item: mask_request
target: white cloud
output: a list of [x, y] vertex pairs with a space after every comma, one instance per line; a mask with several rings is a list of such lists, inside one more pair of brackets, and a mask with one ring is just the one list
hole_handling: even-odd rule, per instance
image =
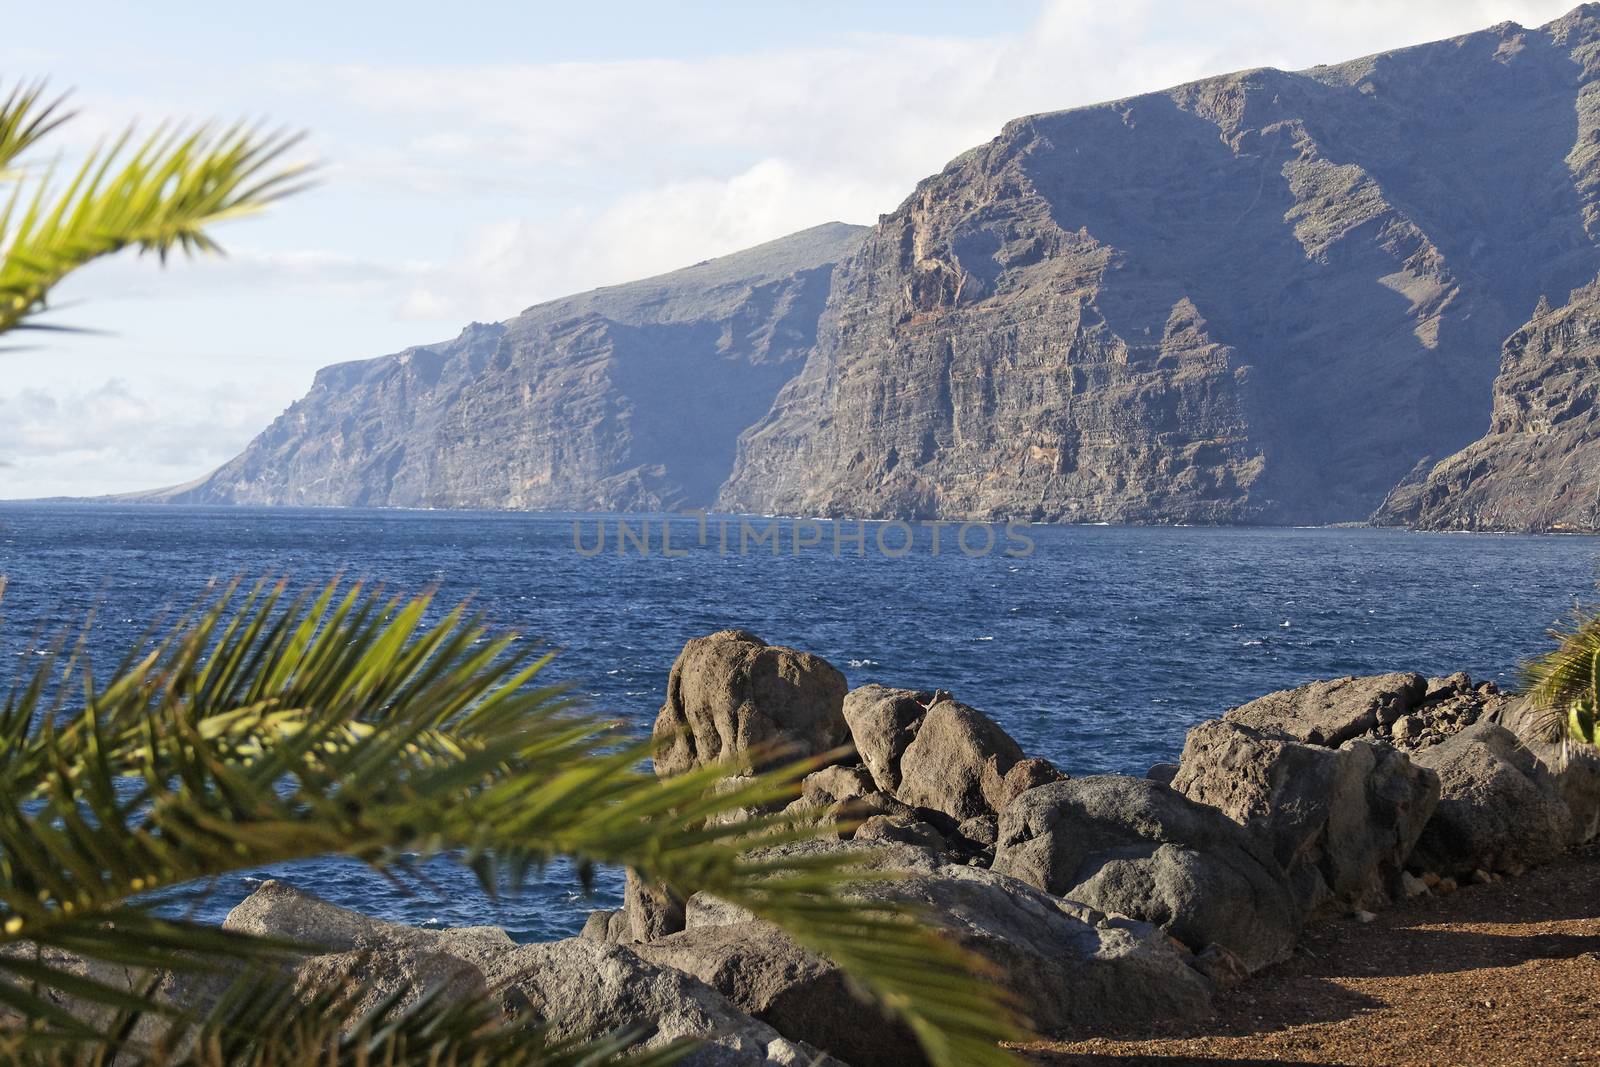
[[540, 299], [670, 271], [703, 259], [729, 253], [822, 221], [863, 221], [861, 203], [893, 203], [904, 191], [889, 183], [874, 187], [846, 172], [815, 180], [784, 160], [767, 159], [725, 179], [699, 178], [627, 193], [599, 210], [575, 209], [553, 219], [508, 221], [480, 229], [463, 261], [419, 273], [401, 306], [401, 313], [416, 318], [501, 319]]
[[139, 487], [148, 488], [185, 481], [226, 461], [277, 412], [256, 391], [243, 384], [198, 385], [171, 379], [155, 380], [153, 389], [113, 377], [88, 387], [28, 388], [0, 395], [0, 498], [94, 495]]
[[455, 264], [416, 280], [398, 306], [402, 315], [490, 318], [542, 299], [664, 271], [830, 220], [866, 222], [895, 207], [918, 180], [1020, 115], [1093, 103], [1248, 66], [1302, 67], [1472, 30], [1509, 18], [1537, 24], [1561, 12], [1560, 0], [1427, 0], [1402, 6], [1373, 0], [1315, 5], [1239, 0], [1204, 5], [1062, 0], [1046, 5], [1026, 35], [962, 40], [927, 37], [854, 37], [829, 47], [685, 60], [664, 59], [513, 66], [345, 66], [299, 73], [298, 85], [379, 116], [404, 119], [410, 133], [403, 146], [389, 146], [382, 162], [351, 161], [349, 174], [380, 174], [438, 195], [465, 194], [500, 175], [568, 175], [594, 184], [588, 195], [557, 196], [566, 208], [480, 227]]

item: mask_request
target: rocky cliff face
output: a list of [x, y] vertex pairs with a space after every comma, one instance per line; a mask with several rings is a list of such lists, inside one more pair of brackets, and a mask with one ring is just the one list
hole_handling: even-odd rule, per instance
[[1568, 304], [1554, 310], [1542, 305], [1531, 320], [1505, 342], [1500, 374], [1495, 382], [1492, 421], [1487, 434], [1472, 444], [1396, 488], [1374, 517], [1374, 523], [1444, 530], [1593, 531], [1600, 529], [1600, 415], [1595, 406], [1600, 394], [1600, 285], [1598, 281], [1573, 292]]
[[721, 503], [730, 509], [837, 515], [932, 515], [1130, 522], [1316, 522], [1365, 518], [1423, 457], [1450, 454], [1484, 432], [1500, 343], [1547, 293], [1563, 293], [1595, 276], [1600, 117], [1594, 89], [1600, 8], [1587, 7], [1538, 30], [1507, 24], [1462, 38], [1298, 73], [1256, 70], [1094, 107], [1021, 119], [923, 184], [838, 268], [814, 353], [765, 418], [745, 434]]
[[502, 324], [472, 324], [453, 340], [373, 360], [336, 365], [319, 372], [311, 390], [235, 459], [202, 481], [160, 495], [172, 502], [624, 510], [658, 510], [711, 502], [732, 464], [737, 435], [766, 412], [780, 386], [795, 374], [811, 346], [833, 263], [860, 239], [861, 227], [831, 224], [663, 276], [539, 305]]
[[1538, 306], [1600, 276], [1600, 5], [1587, 5], [1540, 29], [1504, 24], [1459, 38], [1302, 72], [1252, 70], [1093, 107], [1020, 119], [928, 180], [868, 233], [832, 224], [677, 273], [538, 306], [503, 324], [470, 327], [453, 341], [322, 371], [310, 393], [221, 471], [159, 498], [209, 502], [650, 510], [716, 502], [726, 510], [852, 516], [1219, 523], [1381, 520], [1471, 528], [1572, 528], [1597, 498], [1573, 449], [1588, 439], [1592, 371], [1584, 307], [1538, 316], [1512, 339], [1498, 388], [1496, 353]]

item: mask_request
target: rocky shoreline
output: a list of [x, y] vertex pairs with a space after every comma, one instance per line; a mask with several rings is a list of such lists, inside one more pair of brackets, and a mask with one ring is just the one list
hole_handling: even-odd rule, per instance
[[[1213, 994], [1291, 956], [1308, 922], [1342, 915], [1365, 921], [1397, 900], [1517, 875], [1595, 837], [1600, 827], [1600, 758], [1538, 740], [1514, 698], [1461, 674], [1431, 679], [1409, 672], [1321, 681], [1262, 697], [1191, 729], [1179, 763], [1153, 767], [1147, 778], [1106, 774], [1077, 778], [1025, 753], [999, 725], [948, 693], [868, 685], [848, 691], [842, 674], [816, 655], [770, 645], [740, 630], [690, 640], [675, 662], [655, 730], [664, 740], [656, 770], [664, 776], [754, 751], [849, 755], [807, 776], [788, 813], [840, 826], [784, 850], [871, 853], [866, 869], [900, 872], [895, 880], [864, 880], [850, 891], [862, 900], [892, 897], [922, 902], [942, 918], [956, 941], [989, 961], [1039, 1033], [1117, 1031], [1210, 1017]], [[507, 1008], [546, 1018], [562, 1036], [643, 1026], [645, 1048], [693, 1035], [709, 1042], [686, 1062], [703, 1065], [844, 1064], [877, 1067], [921, 1062], [911, 1035], [856, 997], [841, 971], [765, 923], [702, 893], [685, 899], [629, 875], [623, 909], [594, 912], [578, 938], [518, 946], [499, 928], [424, 930], [370, 919], [269, 881], [231, 912], [224, 928], [319, 943], [329, 950], [298, 963], [299, 979], [359, 974], [374, 1001], [398, 991], [404, 1004], [442, 986], [450, 995], [499, 997]], [[211, 995], [203, 984], [167, 985], [171, 997], [192, 1001]]]

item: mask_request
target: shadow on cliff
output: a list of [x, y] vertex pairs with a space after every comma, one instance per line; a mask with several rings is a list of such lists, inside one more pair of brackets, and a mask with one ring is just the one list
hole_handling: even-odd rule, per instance
[[[1546, 35], [1528, 30], [1511, 45], [1494, 30], [1381, 58], [1352, 82], [1266, 70], [1196, 84], [1182, 100], [1166, 93], [1032, 120], [1039, 136], [1024, 165], [1063, 231], [1082, 231], [1116, 250], [1093, 305], [1129, 347], [1130, 362], [1157, 348], [1174, 305], [1187, 297], [1205, 317], [1214, 340], [1232, 347], [1247, 416], [1267, 455], [1264, 490], [1279, 521], [1363, 520], [1422, 456], [1449, 454], [1485, 431], [1501, 342], [1525, 319], [1542, 293], [1564, 294], [1600, 269], [1567, 158], [1578, 139], [1577, 64]], [[1341, 182], [1368, 178], [1392, 210], [1364, 215], [1360, 193]]]

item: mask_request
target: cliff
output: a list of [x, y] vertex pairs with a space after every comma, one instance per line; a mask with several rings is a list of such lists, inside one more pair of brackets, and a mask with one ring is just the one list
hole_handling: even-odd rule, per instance
[[994, 141], [961, 155], [867, 232], [835, 223], [672, 274], [537, 306], [502, 324], [471, 326], [453, 341], [321, 371], [312, 389], [236, 459], [200, 482], [146, 497], [194, 503], [347, 504], [546, 509], [660, 510], [700, 504], [758, 513], [1161, 523], [1316, 523], [1367, 519], [1469, 528], [1571, 528], [1594, 499], [1564, 436], [1587, 426], [1587, 399], [1550, 416], [1590, 374], [1574, 309], [1565, 336], [1518, 341], [1497, 387], [1502, 345], [1536, 309], [1600, 276], [1600, 6], [1586, 5], [1539, 29], [1506, 23], [1466, 36], [1305, 71], [1246, 70], [1124, 100], [1011, 121]]
[[834, 223], [652, 279], [611, 287], [535, 306], [503, 324], [473, 324], [451, 341], [320, 370], [311, 389], [233, 460], [197, 483], [154, 495], [168, 502], [621, 510], [659, 510], [711, 502], [731, 465], [738, 434], [766, 411], [780, 386], [795, 374], [812, 344], [833, 263], [860, 238], [861, 228]]
[[1253, 70], [1108, 104], [1021, 119], [920, 186], [837, 271], [815, 351], [763, 421], [746, 433], [721, 503], [728, 509], [834, 515], [930, 515], [1128, 522], [1319, 522], [1364, 519], [1422, 458], [1452, 453], [1484, 432], [1500, 344], [1546, 292], [1564, 292], [1596, 275], [1596, 8], [1585, 7], [1539, 30], [1507, 24], [1459, 38], [1303, 72]]
[[1600, 392], [1600, 281], [1574, 291], [1567, 304], [1553, 310], [1542, 305], [1531, 320], [1507, 340], [1495, 385], [1492, 422], [1486, 435], [1395, 489], [1373, 518], [1374, 523], [1440, 530], [1486, 530], [1591, 532], [1600, 529], [1600, 416], [1594, 407]]

